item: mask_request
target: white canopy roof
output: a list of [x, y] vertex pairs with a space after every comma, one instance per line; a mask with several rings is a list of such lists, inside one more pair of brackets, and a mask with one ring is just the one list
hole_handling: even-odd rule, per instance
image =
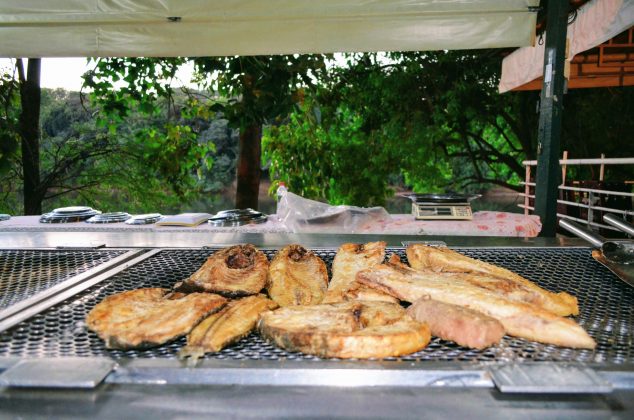
[[[591, 49], [621, 33], [634, 25], [634, 0], [592, 0], [580, 8], [576, 20], [567, 28], [567, 37], [569, 41], [568, 62], [572, 60], [576, 54]], [[538, 78], [543, 76], [545, 41], [546, 34], [544, 34], [544, 42], [538, 45], [521, 48], [515, 51], [503, 60], [501, 80], [498, 88], [501, 93], [517, 88]]]
[[0, 57], [113, 56], [208, 56], [413, 50], [496, 48], [531, 45], [534, 39], [536, 13], [528, 9], [539, 4], [538, 0], [187, 0], [0, 0]]

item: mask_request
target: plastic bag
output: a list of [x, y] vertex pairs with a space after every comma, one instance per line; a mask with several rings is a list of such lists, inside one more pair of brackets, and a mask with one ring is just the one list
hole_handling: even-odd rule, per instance
[[304, 198], [291, 192], [285, 191], [280, 195], [277, 207], [277, 214], [278, 222], [284, 225], [289, 230], [296, 233], [305, 232], [322, 233], [353, 233], [366, 231], [374, 225], [387, 223], [391, 218], [388, 212], [382, 207], [367, 208], [344, 205], [332, 206], [328, 204]]

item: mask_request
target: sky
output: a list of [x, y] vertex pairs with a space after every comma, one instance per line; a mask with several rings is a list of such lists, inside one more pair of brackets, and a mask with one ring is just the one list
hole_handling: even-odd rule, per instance
[[[88, 69], [86, 58], [42, 58], [41, 77], [41, 86], [48, 88], [63, 88], [67, 90], [80, 91], [82, 83], [81, 75]], [[9, 59], [0, 59], [0, 68], [11, 68], [13, 60]]]
[[[43, 58], [41, 69], [41, 86], [45, 88], [62, 88], [72, 91], [79, 91], [83, 81], [81, 77], [90, 67], [87, 63], [87, 58]], [[191, 69], [185, 69], [177, 74], [180, 80], [185, 81], [190, 81]], [[14, 61], [10, 59], [0, 58], [0, 69], [11, 68]]]
[[[41, 70], [41, 86], [45, 88], [63, 88], [70, 91], [80, 91], [83, 81], [81, 77], [90, 67], [87, 63], [87, 57], [74, 58], [43, 58]], [[177, 74], [177, 77], [184, 85], [195, 88], [193, 84], [189, 83], [193, 70], [193, 66], [189, 65], [184, 65]], [[12, 69], [14, 60], [6, 58], [0, 58], [0, 69]], [[341, 54], [335, 54], [335, 63], [340, 66], [345, 65], [345, 60]], [[381, 61], [389, 61], [388, 59], [379, 57]]]

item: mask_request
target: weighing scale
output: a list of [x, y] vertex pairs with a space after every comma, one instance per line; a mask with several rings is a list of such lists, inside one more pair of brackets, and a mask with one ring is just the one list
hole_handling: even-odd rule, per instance
[[412, 213], [416, 220], [471, 220], [473, 217], [470, 201], [480, 197], [480, 195], [446, 194], [412, 194], [405, 196], [412, 200]]

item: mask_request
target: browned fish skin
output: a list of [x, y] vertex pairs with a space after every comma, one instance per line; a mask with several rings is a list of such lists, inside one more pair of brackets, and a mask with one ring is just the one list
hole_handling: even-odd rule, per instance
[[428, 344], [430, 337], [429, 326], [411, 319], [400, 305], [384, 302], [352, 301], [340, 303], [305, 306], [288, 306], [262, 315], [258, 325], [259, 330], [262, 335], [284, 349], [325, 357], [354, 358], [379, 358], [409, 354], [422, 349]]
[[187, 345], [181, 352], [181, 357], [188, 356], [200, 356], [208, 352], [217, 352], [232, 343], [249, 334], [254, 328], [261, 313], [278, 308], [277, 304], [262, 294], [258, 294], [231, 301], [220, 311], [208, 317], [192, 330], [187, 339]]
[[218, 251], [209, 257], [203, 266], [180, 284], [175, 286], [177, 290], [187, 291], [192, 290], [218, 293], [230, 297], [236, 297], [250, 295], [259, 293], [265, 286], [269, 265], [268, 259], [263, 253], [250, 244], [232, 246]]
[[423, 270], [428, 269], [436, 272], [465, 273], [473, 275], [468, 280], [473, 284], [492, 290], [498, 290], [504, 293], [512, 293], [514, 299], [537, 305], [560, 316], [578, 315], [579, 311], [577, 299], [573, 296], [565, 292], [555, 293], [545, 290], [529, 280], [511, 271], [495, 265], [471, 258], [445, 247], [436, 247], [419, 244], [414, 244], [407, 247], [406, 252], [410, 265], [417, 270]]
[[508, 334], [544, 343], [577, 348], [594, 348], [597, 344], [580, 326], [573, 321], [556, 315], [549, 311], [520, 302], [512, 301], [484, 288], [474, 286], [467, 282], [456, 278], [449, 282], [438, 273], [420, 271], [394, 264], [382, 264], [357, 273], [357, 281], [376, 288], [408, 302], [413, 302], [427, 294], [431, 299], [476, 310], [500, 321]]
[[478, 349], [482, 349], [499, 343], [505, 333], [503, 325], [495, 319], [477, 311], [451, 304], [432, 300], [427, 295], [416, 301], [407, 309], [407, 313], [413, 318], [421, 322], [426, 322], [430, 327], [431, 334], [446, 340], [453, 341], [461, 346]]
[[316, 255], [300, 245], [292, 244], [281, 249], [270, 264], [267, 285], [268, 294], [279, 306], [302, 305], [312, 305], [321, 303], [323, 299], [328, 286], [328, 276], [326, 264]]
[[109, 296], [95, 306], [88, 314], [86, 320], [87, 326], [98, 334], [105, 342], [107, 348], [127, 349], [132, 348], [145, 348], [160, 345], [186, 334], [203, 318], [209, 314], [219, 310], [225, 305], [226, 301], [224, 297], [209, 293], [194, 293], [187, 295], [168, 295], [168, 290], [160, 288], [144, 288], [120, 293]]
[[398, 299], [390, 295], [373, 288], [363, 285], [355, 281], [349, 289], [343, 293], [342, 298], [343, 301], [356, 301], [360, 300], [369, 301], [375, 301], [395, 303], [399, 303]]
[[[353, 295], [347, 295], [348, 290], [352, 288], [358, 291], [365, 287], [356, 285], [355, 277], [357, 272], [381, 263], [385, 257], [385, 251], [386, 243], [382, 241], [363, 244], [359, 244], [347, 243], [340, 246], [334, 259], [332, 266], [332, 278], [325, 296], [323, 303], [334, 303], [354, 299]], [[389, 301], [389, 297], [384, 300]]]

